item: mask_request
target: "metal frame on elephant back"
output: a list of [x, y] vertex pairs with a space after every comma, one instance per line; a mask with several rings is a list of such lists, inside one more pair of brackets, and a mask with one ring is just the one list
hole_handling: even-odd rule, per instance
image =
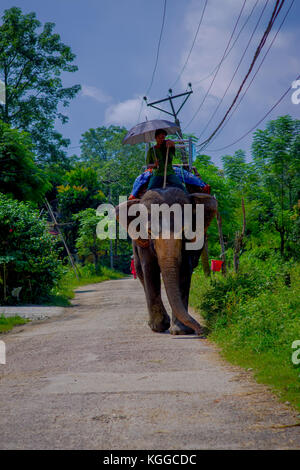
[[[185, 186], [189, 194], [197, 193], [201, 193], [206, 194], [208, 193], [206, 189], [200, 187], [192, 184], [185, 183]], [[146, 182], [146, 183], [142, 185], [137, 195], [137, 198], [142, 198], [142, 196], [146, 193], [148, 184], [148, 182]], [[168, 187], [168, 186], [169, 185], [165, 186]], [[205, 187], [206, 188], [208, 185]]]

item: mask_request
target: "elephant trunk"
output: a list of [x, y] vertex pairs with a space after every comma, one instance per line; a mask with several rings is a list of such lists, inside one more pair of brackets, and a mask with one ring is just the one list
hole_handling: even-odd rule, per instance
[[179, 268], [176, 264], [178, 264], [178, 260], [166, 260], [160, 263], [161, 270], [164, 283], [168, 299], [173, 312], [176, 317], [180, 322], [194, 330], [200, 336], [203, 332], [202, 328], [197, 321], [190, 316], [183, 303], [181, 294], [179, 286], [180, 285], [179, 274]]

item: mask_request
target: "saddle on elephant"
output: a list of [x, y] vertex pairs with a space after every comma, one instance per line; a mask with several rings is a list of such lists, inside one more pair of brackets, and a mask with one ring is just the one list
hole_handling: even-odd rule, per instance
[[164, 188], [167, 186], [176, 187], [183, 190], [186, 194], [190, 194], [196, 191], [210, 194], [210, 186], [203, 182], [195, 167], [193, 167], [194, 175], [189, 171], [185, 170], [182, 165], [172, 165], [172, 159], [175, 154], [175, 145], [173, 141], [169, 140], [165, 140], [167, 133], [164, 129], [157, 129], [155, 135], [156, 145], [152, 147], [148, 150], [146, 160], [147, 170], [136, 178], [131, 195], [130, 194], [129, 199], [133, 199], [141, 197], [147, 190], [159, 188]]
[[[183, 168], [181, 165], [173, 165], [174, 174], [181, 181], [185, 188], [187, 193], [191, 194], [196, 192], [210, 194], [211, 187], [202, 180], [195, 167], [193, 169], [195, 174], [192, 173]], [[137, 177], [134, 183], [132, 191], [129, 197], [129, 199], [141, 198], [149, 188], [149, 182], [153, 172], [152, 168], [148, 168], [141, 174]], [[172, 181], [167, 182], [167, 186], [173, 186]]]

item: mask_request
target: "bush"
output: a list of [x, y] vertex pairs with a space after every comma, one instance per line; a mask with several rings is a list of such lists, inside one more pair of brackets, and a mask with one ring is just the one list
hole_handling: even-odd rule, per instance
[[300, 407], [299, 370], [291, 361], [292, 343], [300, 337], [300, 264], [284, 263], [274, 256], [265, 261], [255, 260], [250, 257], [242, 256], [241, 271], [238, 275], [230, 273], [224, 278], [221, 274], [217, 273], [212, 281], [207, 279], [197, 270], [193, 277], [190, 300], [192, 305], [199, 310], [207, 322], [211, 338], [221, 345], [223, 353], [227, 359], [244, 367], [253, 369], [258, 380], [271, 386], [277, 391], [283, 400], [287, 400]]
[[40, 302], [48, 298], [51, 290], [57, 283], [63, 272], [62, 265], [58, 258], [58, 251], [55, 240], [47, 231], [47, 224], [44, 219], [40, 219], [38, 211], [33, 209], [30, 204], [14, 200], [0, 193], [0, 304], [13, 304], [17, 302], [19, 297], [22, 303]]
[[237, 274], [230, 273], [225, 277], [218, 275], [211, 281], [203, 280], [198, 271], [193, 281], [191, 300], [193, 305], [200, 310], [207, 323], [208, 328], [215, 334], [226, 334], [226, 341], [234, 348], [246, 348], [255, 353], [261, 353], [270, 350], [285, 355], [287, 361], [290, 357], [290, 350], [292, 342], [300, 336], [300, 264], [279, 262], [275, 256], [264, 262], [244, 257], [241, 272]]

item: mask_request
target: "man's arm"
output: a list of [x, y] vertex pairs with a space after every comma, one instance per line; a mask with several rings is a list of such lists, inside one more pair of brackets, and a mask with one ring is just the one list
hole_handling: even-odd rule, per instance
[[156, 161], [154, 161], [154, 157], [153, 150], [150, 148], [147, 153], [146, 162], [147, 168], [156, 168], [158, 165], [157, 159]]

